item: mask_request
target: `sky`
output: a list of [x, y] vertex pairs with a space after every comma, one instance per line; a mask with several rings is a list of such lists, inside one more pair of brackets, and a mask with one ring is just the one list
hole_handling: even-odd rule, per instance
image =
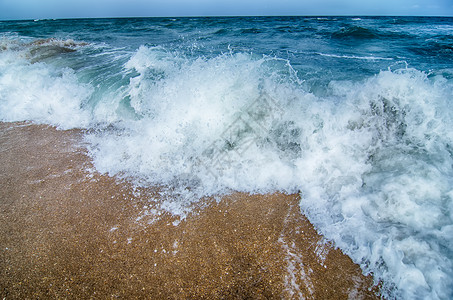
[[260, 15], [388, 15], [430, 15], [453, 16], [453, 0], [0, 0], [0, 20], [63, 18], [122, 17], [186, 16], [222, 16], [227, 15], [240, 16], [247, 15], [251, 16]]

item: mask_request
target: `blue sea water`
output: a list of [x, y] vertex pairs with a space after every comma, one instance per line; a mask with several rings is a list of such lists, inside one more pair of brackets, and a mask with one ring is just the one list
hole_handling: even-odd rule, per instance
[[28, 121], [56, 125], [60, 129], [83, 128], [89, 145], [89, 152], [98, 171], [131, 179], [140, 185], [164, 185], [172, 195], [163, 207], [181, 215], [202, 196], [219, 194], [234, 190], [255, 193], [284, 192], [301, 194], [301, 208], [320, 233], [332, 241], [381, 284], [383, 297], [406, 299], [452, 299], [453, 292], [453, 18], [425, 17], [219, 17], [213, 18], [147, 18], [10, 21], [0, 22], [0, 121]]

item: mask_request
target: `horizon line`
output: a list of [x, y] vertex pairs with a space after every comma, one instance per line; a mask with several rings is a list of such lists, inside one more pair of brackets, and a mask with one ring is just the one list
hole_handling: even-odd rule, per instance
[[0, 22], [5, 21], [43, 21], [66, 20], [100, 19], [133, 19], [160, 18], [237, 18], [244, 17], [242, 18], [265, 17], [295, 17], [308, 18], [313, 17], [324, 18], [347, 17], [359, 17], [363, 18], [376, 17], [390, 17], [388, 18], [397, 17], [423, 17], [430, 18], [428, 17], [439, 18], [453, 18], [453, 15], [395, 15], [363, 14], [342, 14], [336, 15], [332, 14], [320, 15], [316, 14], [310, 15], [291, 15], [286, 15], [185, 15], [163, 16], [110, 16], [88, 17], [76, 17], [38, 18], [0, 19]]

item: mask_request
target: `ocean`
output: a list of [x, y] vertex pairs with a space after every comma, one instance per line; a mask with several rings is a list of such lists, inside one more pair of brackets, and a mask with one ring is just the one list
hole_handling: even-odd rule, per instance
[[169, 197], [161, 208], [183, 217], [201, 197], [227, 194], [233, 191], [249, 193], [300, 193], [300, 208], [319, 232], [360, 266], [364, 274], [372, 274], [384, 297], [403, 299], [453, 299], [453, 18], [431, 17], [220, 17], [188, 18], [138, 18], [7, 21], [0, 22], [0, 120], [4, 122], [26, 121], [54, 126], [61, 130], [82, 129], [87, 149], [97, 171], [129, 180], [139, 186], [159, 186]]

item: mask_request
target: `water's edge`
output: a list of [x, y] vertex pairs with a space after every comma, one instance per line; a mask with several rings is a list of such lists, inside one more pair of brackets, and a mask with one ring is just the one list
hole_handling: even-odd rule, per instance
[[156, 190], [135, 188], [129, 183], [100, 174], [93, 170], [81, 142], [81, 131], [63, 131], [47, 126], [24, 123], [0, 123], [0, 162], [3, 167], [0, 173], [0, 250], [0, 294], [1, 298], [52, 297], [173, 297], [182, 298], [205, 297], [209, 298], [254, 296], [317, 299], [352, 297], [377, 298], [372, 291], [372, 278], [363, 276], [359, 267], [315, 231], [313, 227], [300, 212], [298, 195], [271, 194], [267, 195], [255, 195], [235, 193], [214, 199], [206, 199], [184, 219], [167, 213], [159, 208], [159, 197]]

